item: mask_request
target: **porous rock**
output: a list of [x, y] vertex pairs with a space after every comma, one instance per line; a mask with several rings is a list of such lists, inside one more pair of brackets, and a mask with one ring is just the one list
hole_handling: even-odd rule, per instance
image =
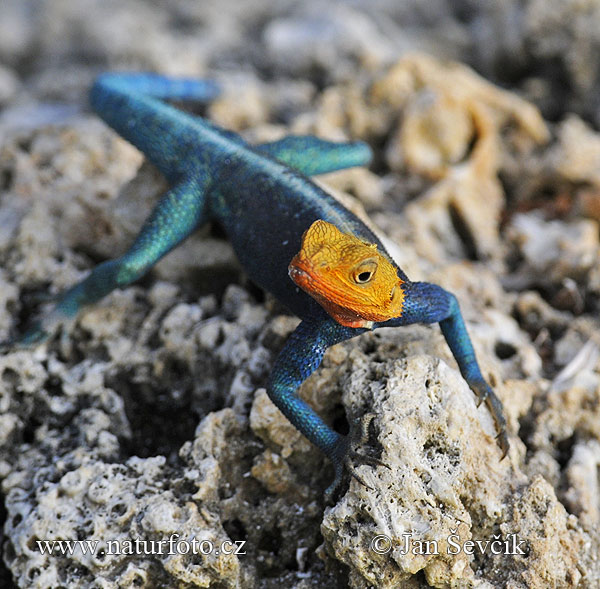
[[[0, 137], [0, 326], [2, 337], [18, 332], [39, 305], [32, 293], [58, 292], [80, 279], [95, 263], [123, 252], [166, 184], [138, 153], [87, 111], [84, 95], [98, 69], [131, 69], [204, 76], [207, 63], [227, 90], [206, 112], [255, 141], [273, 140], [288, 132], [368, 140], [376, 152], [372, 170], [348, 170], [323, 179], [336, 189], [353, 193], [344, 197], [355, 211], [364, 207], [396, 243], [389, 248], [411, 278], [435, 281], [457, 294], [484, 373], [505, 405], [512, 451], [502, 462], [487, 408], [477, 406], [437, 328], [418, 326], [377, 332], [334, 347], [298, 393], [340, 430], [365, 413], [376, 413], [360, 452], [377, 455], [392, 468], [357, 464], [357, 473], [371, 488], [347, 481], [333, 505], [326, 508], [322, 496], [333, 475], [328, 463], [287, 421], [268, 399], [264, 387], [272, 362], [298, 321], [245, 283], [226, 243], [214, 229], [193, 237], [140, 282], [106, 298], [43, 347], [4, 353], [0, 359], [0, 472], [6, 512], [0, 584], [23, 587], [214, 586], [237, 587], [453, 587], [596, 587], [600, 578], [598, 562], [598, 356], [596, 346], [599, 277], [597, 227], [579, 217], [597, 219], [597, 133], [581, 119], [597, 113], [597, 73], [593, 68], [597, 10], [588, 2], [496, 2], [470, 6], [465, 13], [440, 0], [401, 3], [384, 0], [334, 9], [316, 0], [299, 7], [259, 0], [249, 3], [42, 2], [7, 0], [0, 23], [1, 88]], [[120, 554], [102, 557], [81, 552], [50, 557], [37, 550], [36, 540], [165, 540], [177, 532], [181, 540], [244, 541], [245, 555]], [[444, 58], [460, 56], [479, 63], [499, 63], [524, 76], [520, 89], [561, 122], [555, 129], [544, 122], [534, 106]], [[460, 543], [515, 536], [526, 544], [528, 554], [447, 553], [453, 529]], [[416, 540], [437, 541], [440, 554], [400, 554], [405, 530]], [[574, 83], [554, 93], [556, 62]], [[376, 534], [386, 534], [392, 549], [384, 554], [373, 550]], [[412, 53], [423, 46], [436, 47], [438, 58]], [[564, 104], [582, 105], [577, 117], [564, 113]], [[566, 203], [572, 203], [568, 219], [556, 219]], [[515, 15], [525, 15], [524, 27], [513, 26]], [[315, 39], [314, 21], [327, 33]], [[534, 56], [534, 70], [526, 71], [527, 56]]]

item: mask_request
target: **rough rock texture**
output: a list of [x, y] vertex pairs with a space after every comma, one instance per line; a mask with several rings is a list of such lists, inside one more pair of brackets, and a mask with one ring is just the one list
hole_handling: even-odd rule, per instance
[[[359, 465], [357, 471], [369, 489], [351, 478], [332, 507], [322, 502], [333, 469], [270, 403], [264, 387], [273, 360], [298, 321], [246, 280], [219, 228], [206, 227], [159, 263], [148, 276], [83, 313], [45, 346], [0, 355], [0, 480], [3, 487], [1, 587], [134, 587], [381, 588], [460, 587], [496, 588], [597, 587], [600, 583], [600, 241], [600, 137], [598, 126], [600, 2], [393, 0], [354, 2], [144, 2], [137, 0], [4, 0], [0, 22], [0, 341], [19, 330], [48, 302], [43, 298], [76, 282], [97, 262], [122, 253], [166, 186], [159, 174], [87, 109], [84, 96], [95, 73], [109, 68], [216, 77], [226, 91], [213, 105], [192, 108], [254, 141], [272, 140], [290, 132], [367, 140], [375, 151], [373, 166], [326, 175], [318, 180], [382, 230], [390, 251], [411, 278], [436, 282], [458, 295], [483, 370], [506, 407], [511, 453], [501, 462], [491, 418], [464, 383], [437, 327], [416, 326], [367, 334], [329, 350], [320, 369], [302, 386], [300, 394], [340, 431], [370, 421], [358, 451], [379, 456], [390, 468]], [[39, 547], [52, 540], [91, 542], [50, 554]]]

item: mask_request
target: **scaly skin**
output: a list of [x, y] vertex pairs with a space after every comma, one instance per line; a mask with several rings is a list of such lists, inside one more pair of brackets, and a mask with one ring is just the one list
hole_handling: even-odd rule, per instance
[[342, 233], [337, 227], [323, 220], [316, 220], [303, 236], [301, 250], [291, 261], [288, 270], [293, 281], [316, 300], [339, 323], [345, 326], [371, 328], [374, 321], [384, 321], [401, 316], [404, 297], [402, 286], [406, 282], [398, 276], [396, 267], [385, 255], [377, 251], [377, 245], [365, 242], [351, 235]]
[[[455, 297], [438, 286], [426, 283], [412, 283], [394, 263], [374, 233], [358, 218], [306, 176], [370, 163], [370, 149], [361, 142], [337, 144], [309, 136], [290, 136], [272, 143], [250, 146], [237, 135], [221, 129], [207, 121], [163, 103], [164, 99], [207, 101], [219, 93], [214, 83], [191, 80], [174, 80], [151, 74], [104, 74], [97, 79], [89, 95], [93, 108], [112, 128], [143, 152], [166, 177], [171, 187], [152, 212], [129, 250], [122, 257], [99, 264], [86, 278], [60, 296], [53, 310], [15, 342], [26, 346], [44, 340], [59, 321], [75, 316], [84, 305], [94, 303], [116, 288], [132, 283], [203, 223], [214, 219], [224, 227], [250, 279], [271, 293], [302, 319], [275, 362], [268, 384], [269, 396], [291, 423], [332, 460], [336, 475], [329, 494], [338, 486], [349, 457], [356, 458], [349, 439], [332, 430], [296, 393], [299, 386], [320, 364], [327, 347], [378, 327], [438, 322], [466, 381], [491, 412], [498, 430], [498, 442], [504, 456], [509, 448], [501, 403], [482, 376]], [[362, 456], [367, 463], [378, 462]]]

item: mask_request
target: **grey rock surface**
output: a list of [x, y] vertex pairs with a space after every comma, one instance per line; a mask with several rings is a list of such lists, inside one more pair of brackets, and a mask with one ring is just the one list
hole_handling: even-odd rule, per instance
[[[0, 354], [0, 473], [3, 523], [0, 586], [27, 588], [207, 587], [382, 588], [459, 587], [497, 588], [596, 587], [600, 584], [600, 338], [600, 204], [597, 54], [600, 2], [447, 2], [443, 0], [401, 2], [193, 2], [4, 0], [0, 22], [0, 342], [18, 331], [48, 303], [43, 297], [72, 285], [97, 263], [123, 252], [166, 185], [157, 172], [88, 110], [84, 96], [95, 74], [107, 69], [149, 70], [219, 79], [225, 95], [198, 112], [254, 141], [271, 140], [290, 132], [368, 140], [376, 152], [372, 169], [343, 171], [318, 180], [360, 215], [368, 215], [385, 235], [390, 251], [412, 279], [434, 281], [457, 294], [484, 373], [505, 405], [512, 451], [501, 461], [489, 412], [476, 404], [437, 327], [416, 326], [367, 334], [329, 349], [321, 368], [301, 387], [300, 395], [341, 431], [365, 415], [374, 415], [359, 452], [377, 455], [391, 468], [360, 465], [356, 470], [369, 487], [350, 479], [334, 505], [325, 506], [322, 493], [333, 477], [330, 465], [287, 421], [268, 398], [264, 388], [271, 364], [298, 320], [248, 282], [218, 228], [206, 227], [159, 263], [148, 276], [84, 312], [43, 347]], [[49, 555], [44, 541], [86, 542]]]

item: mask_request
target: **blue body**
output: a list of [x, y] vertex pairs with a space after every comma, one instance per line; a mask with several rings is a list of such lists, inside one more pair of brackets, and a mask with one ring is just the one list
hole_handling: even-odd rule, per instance
[[[175, 80], [149, 74], [104, 74], [97, 79], [89, 95], [93, 108], [110, 126], [139, 149], [162, 171], [171, 186], [142, 228], [132, 247], [121, 257], [99, 265], [86, 278], [62, 295], [53, 310], [22, 337], [20, 343], [29, 344], [44, 339], [53, 320], [75, 315], [81, 307], [99, 300], [113, 289], [133, 282], [206, 220], [215, 220], [222, 225], [250, 279], [272, 294], [302, 319], [275, 362], [267, 388], [269, 395], [290, 421], [334, 462], [336, 476], [330, 491], [338, 485], [349, 454], [349, 439], [335, 432], [295, 393], [299, 385], [318, 367], [328, 346], [364, 332], [363, 328], [344, 327], [333, 320], [315, 300], [296, 286], [288, 276], [288, 265], [301, 246], [302, 235], [317, 218], [336, 225], [340, 230], [377, 245], [384, 254], [386, 250], [369, 228], [335, 199], [312, 182], [307, 176], [369, 163], [372, 152], [363, 142], [333, 143], [310, 136], [290, 137], [271, 143], [251, 147], [236, 134], [226, 131], [199, 117], [181, 111], [163, 102], [167, 99], [206, 101], [217, 95], [219, 89], [209, 81]], [[455, 297], [434, 284], [410, 282], [399, 267], [396, 272], [402, 278], [405, 301], [402, 315], [373, 327], [439, 322], [443, 333], [467, 382], [481, 400], [485, 400], [497, 424], [499, 445], [506, 454], [508, 443], [501, 403], [482, 377]]]

